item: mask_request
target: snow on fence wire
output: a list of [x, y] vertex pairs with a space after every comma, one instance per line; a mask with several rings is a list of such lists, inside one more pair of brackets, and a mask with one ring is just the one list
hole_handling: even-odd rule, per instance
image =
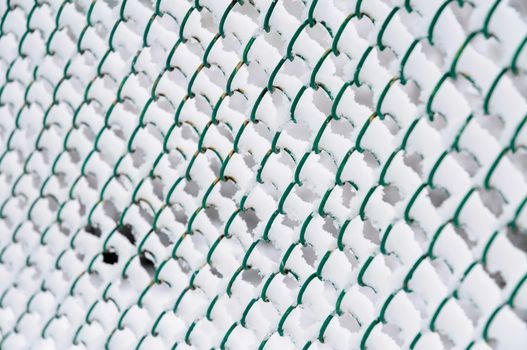
[[151, 0], [3, 0], [0, 5], [0, 349], [399, 349], [527, 349], [527, 270], [527, 170], [527, 20], [526, 6], [520, 0]]

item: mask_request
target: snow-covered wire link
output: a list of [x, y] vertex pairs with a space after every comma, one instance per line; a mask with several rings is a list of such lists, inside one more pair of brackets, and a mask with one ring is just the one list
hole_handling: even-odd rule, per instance
[[4, 0], [0, 7], [0, 349], [369, 349], [526, 349], [527, 341], [527, 7], [519, 0]]

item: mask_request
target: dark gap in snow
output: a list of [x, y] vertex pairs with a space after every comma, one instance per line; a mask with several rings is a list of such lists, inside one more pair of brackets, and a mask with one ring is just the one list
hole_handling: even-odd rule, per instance
[[451, 152], [450, 155], [454, 157], [454, 158], [461, 167], [472, 177], [475, 175], [480, 168], [480, 166], [478, 162], [473, 155], [466, 151], [462, 151], [460, 152]]
[[470, 238], [468, 234], [464, 229], [465, 228], [459, 227], [453, 226], [453, 227], [457, 234], [459, 234], [461, 238], [466, 242], [469, 247], [470, 248], [474, 247], [476, 243], [476, 241]]
[[256, 287], [257, 286], [262, 282], [263, 277], [259, 274], [257, 270], [253, 269], [247, 269], [242, 272], [242, 279]]
[[102, 253], [103, 257], [103, 262], [106, 264], [116, 264], [118, 261], [118, 255], [114, 252], [106, 251]]
[[104, 213], [115, 221], [117, 222], [120, 216], [120, 212], [117, 209], [112, 201], [108, 200], [103, 203], [103, 207]]
[[380, 235], [379, 230], [375, 228], [372, 224], [368, 218], [364, 222], [363, 231], [364, 237], [377, 245], [381, 244], [380, 243]]
[[416, 152], [412, 153], [405, 152], [403, 159], [404, 164], [408, 166], [419, 175], [422, 176], [423, 172], [422, 167], [422, 163], [423, 159], [421, 155], [417, 153]]
[[210, 270], [211, 274], [218, 278], [223, 278], [223, 274], [220, 273], [215, 267], [211, 266], [210, 265]]
[[221, 220], [220, 219], [218, 209], [214, 206], [209, 205], [209, 206], [205, 208], [205, 213], [213, 225], [218, 228], [223, 224]]
[[282, 224], [293, 229], [298, 226], [297, 223], [290, 218], [286, 215], [285, 214], [282, 218]]
[[311, 265], [313, 268], [316, 260], [316, 255], [314, 250], [310, 245], [306, 245], [301, 248], [302, 252], [302, 254], [307, 264]]
[[94, 226], [90, 225], [86, 225], [85, 227], [85, 231], [88, 233], [93, 235], [97, 237], [101, 237], [101, 230], [98, 228]]
[[353, 333], [357, 332], [360, 330], [361, 326], [357, 320], [357, 319], [352, 316], [353, 315], [348, 312], [347, 312], [338, 318], [340, 326], [343, 328], [348, 330]]
[[144, 164], [146, 157], [146, 155], [144, 151], [140, 148], [136, 148], [131, 154], [132, 161], [134, 168], [139, 168], [141, 164], [142, 165]]
[[246, 224], [249, 232], [252, 232], [255, 228], [259, 222], [259, 220], [254, 211], [255, 210], [246, 210], [241, 212], [240, 211], [239, 215]]
[[188, 223], [188, 217], [185, 213], [184, 209], [178, 206], [173, 206], [172, 209], [172, 211], [177, 222], [181, 223], [185, 225]]
[[233, 199], [234, 195], [237, 193], [238, 189], [236, 183], [232, 181], [222, 181], [220, 184], [220, 193], [223, 197], [231, 199]]
[[173, 243], [168, 234], [162, 230], [157, 230], [155, 231], [159, 239], [159, 240], [164, 247], [168, 247], [172, 245], [172, 243]]
[[351, 87], [355, 94], [355, 98], [356, 102], [373, 110], [374, 107], [373, 102], [373, 94], [372, 90], [367, 87], [364, 84], [359, 87], [353, 86]]
[[335, 225], [335, 221], [329, 216], [327, 216], [323, 218], [325, 222], [324, 223], [322, 227], [325, 230], [330, 233], [331, 233], [332, 236], [336, 238], [338, 237], [339, 231], [336, 227]]
[[524, 252], [527, 252], [527, 230], [524, 228], [520, 228], [517, 226], [509, 226], [507, 229], [507, 237], [511, 243], [512, 244], [517, 248]]
[[139, 255], [140, 263], [144, 270], [152, 277], [154, 276], [155, 272], [155, 263], [152, 261], [154, 260], [152, 254], [148, 252], [144, 251]]
[[498, 190], [492, 188], [487, 190], [481, 189], [478, 192], [484, 206], [497, 217], [500, 217], [503, 213], [503, 206], [506, 202]]
[[444, 188], [437, 187], [433, 189], [429, 188], [428, 189], [428, 193], [430, 200], [432, 204], [435, 208], [439, 208], [444, 202], [446, 200], [450, 197], [448, 193]]
[[197, 183], [195, 181], [191, 180], [190, 181], [186, 181], [184, 189], [185, 192], [195, 197], [198, 195], [199, 191], [199, 187]]
[[399, 202], [403, 199], [402, 198], [399, 191], [396, 186], [392, 185], [388, 185], [383, 188], [383, 201], [393, 206], [394, 206]]
[[135, 245], [135, 238], [132, 232], [132, 228], [130, 224], [124, 224], [126, 225], [122, 225], [118, 226], [117, 231], [119, 233], [125, 237], [131, 244]]
[[161, 178], [156, 177], [151, 179], [153, 193], [155, 194], [158, 199], [163, 200], [164, 200], [163, 187], [164, 187], [163, 182]]

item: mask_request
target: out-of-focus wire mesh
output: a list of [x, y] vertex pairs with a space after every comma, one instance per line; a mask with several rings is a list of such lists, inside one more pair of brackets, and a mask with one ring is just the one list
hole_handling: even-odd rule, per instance
[[527, 6], [519, 0], [38, 0], [4, 0], [0, 2], [0, 349], [451, 349], [527, 349], [527, 151]]

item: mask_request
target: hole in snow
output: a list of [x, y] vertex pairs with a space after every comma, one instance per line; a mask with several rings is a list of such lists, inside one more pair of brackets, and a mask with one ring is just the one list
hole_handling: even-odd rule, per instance
[[298, 195], [302, 201], [309, 203], [314, 203], [318, 198], [318, 197], [314, 192], [307, 188], [307, 186], [299, 186], [301, 187], [296, 187], [295, 190], [296, 195]]
[[223, 273], [222, 275], [217, 269], [212, 266], [210, 266], [210, 272], [216, 277], [220, 279], [224, 278], [223, 277]]
[[51, 212], [56, 212], [58, 208], [58, 204], [54, 197], [48, 197], [47, 200], [48, 208], [49, 208]]
[[307, 264], [308, 264], [313, 267], [315, 267], [314, 266], [316, 259], [316, 255], [314, 250], [310, 245], [306, 245], [301, 248], [302, 252], [302, 256], [303, 256]]
[[353, 126], [350, 121], [344, 118], [343, 118], [336, 120], [332, 120], [330, 124], [331, 130], [333, 132], [336, 134], [349, 138], [350, 136], [353, 132]]
[[255, 228], [259, 222], [259, 220], [254, 211], [255, 210], [246, 210], [244, 211], [239, 213], [239, 215], [246, 224], [249, 232], [252, 232]]
[[342, 205], [347, 208], [349, 208], [351, 204], [352, 199], [357, 195], [357, 193], [354, 187], [348, 182], [347, 182], [341, 187], [342, 189]]
[[227, 126], [223, 124], [218, 124], [220, 125], [216, 126], [218, 133], [224, 137], [231, 143], [234, 141], [234, 137], [233, 133]]
[[247, 269], [242, 272], [242, 279], [247, 282], [251, 283], [255, 287], [261, 284], [262, 278], [256, 269]]
[[432, 61], [436, 66], [440, 68], [445, 66], [444, 63], [444, 55], [441, 51], [437, 46], [438, 45], [430, 45], [427, 40], [426, 42], [425, 40], [421, 41], [421, 47], [423, 52], [426, 56], [428, 60]]
[[503, 212], [503, 208], [505, 201], [500, 192], [496, 189], [492, 189], [487, 190], [481, 189], [478, 192], [484, 206], [497, 217], [501, 216]]
[[525, 181], [527, 181], [527, 153], [526, 149], [522, 148], [517, 150], [515, 153], [509, 155], [509, 157], [514, 164], [517, 169], [518, 167], [518, 169], [523, 176]]
[[365, 39], [368, 40], [368, 39], [371, 35], [371, 33], [375, 32], [374, 25], [370, 19], [369, 19], [365, 16], [364, 16], [359, 20], [353, 19], [352, 21], [353, 25], [360, 37]]
[[295, 139], [302, 140], [306, 141], [309, 140], [311, 131], [309, 130], [308, 126], [304, 123], [287, 123], [284, 128], [285, 133], [289, 136]]
[[221, 166], [222, 165], [216, 156], [211, 152], [207, 152], [206, 155], [209, 162], [210, 169], [214, 174], [215, 177], [219, 177], [219, 174]]
[[398, 61], [393, 50], [386, 50], [386, 49], [382, 51], [376, 47], [377, 59], [378, 57], [379, 62], [383, 67], [388, 69], [389, 70], [394, 61]]
[[90, 172], [91, 173], [86, 174], [85, 178], [88, 185], [91, 189], [98, 190], [97, 185], [97, 179], [94, 174]]
[[269, 242], [260, 241], [256, 247], [255, 250], [272, 261], [280, 261], [281, 257], [282, 257], [279, 251]]
[[429, 125], [439, 131], [440, 130], [444, 129], [447, 125], [447, 119], [440, 113], [435, 113], [434, 112], [432, 121], [430, 121], [427, 117], [426, 119]]
[[483, 128], [497, 139], [499, 139], [505, 126], [504, 121], [499, 117], [495, 115], [486, 115], [476, 119]]
[[285, 52], [285, 45], [284, 41], [280, 35], [277, 32], [273, 31], [267, 32], [263, 31], [265, 32], [261, 32], [261, 37], [280, 52]]
[[[309, 70], [305, 61], [299, 58], [295, 57], [294, 56], [294, 60], [292, 61], [287, 60], [280, 71], [282, 73], [292, 76], [303, 76], [307, 70]], [[293, 52], [294, 54], [294, 49]]]
[[164, 199], [163, 188], [163, 182], [161, 178], [156, 177], [151, 180], [153, 192], [157, 197], [158, 199], [162, 200]]
[[105, 214], [111, 218], [116, 222], [117, 222], [120, 216], [120, 212], [117, 209], [114, 204], [111, 200], [106, 200], [103, 204], [103, 209]]
[[511, 243], [512, 244], [517, 248], [524, 252], [527, 252], [527, 232], [524, 231], [526, 230], [521, 230], [516, 226], [508, 226], [507, 233], [507, 237]]
[[396, 186], [392, 185], [388, 185], [383, 188], [383, 201], [394, 206], [394, 205], [402, 200], [402, 198]]
[[205, 74], [209, 79], [212, 84], [219, 86], [225, 86], [227, 81], [227, 77], [226, 77], [224, 72], [221, 71], [217, 65], [217, 64], [212, 63], [208, 69], [204, 70]]
[[214, 206], [209, 206], [205, 208], [205, 213], [213, 225], [217, 227], [221, 226], [222, 222], [219, 217], [219, 213], [216, 207]]
[[361, 327], [358, 321], [351, 314], [347, 313], [345, 313], [345, 314], [339, 317], [339, 322], [341, 326], [342, 327], [348, 330], [353, 333], [357, 332], [359, 331]]
[[181, 126], [181, 135], [184, 139], [193, 141], [193, 142], [197, 143], [198, 139], [198, 137], [195, 130], [189, 125], [185, 123]]
[[[183, 273], [188, 274], [191, 270], [189, 263], [183, 258], [179, 257], [176, 260], [180, 268]], [[215, 272], [217, 272], [217, 276], [217, 277], [222, 278], [223, 276], [212, 267], [211, 266], [211, 271], [215, 276], [216, 274]]]
[[145, 251], [140, 254], [139, 259], [140, 259], [140, 263], [143, 268], [150, 276], [151, 277], [153, 277], [155, 273], [155, 265], [153, 261], [155, 260], [153, 256], [150, 252]]
[[480, 318], [481, 314], [479, 310], [474, 304], [471, 300], [463, 299], [465, 298], [461, 298], [457, 300], [458, 305], [462, 308], [466, 316], [471, 320], [473, 325], [475, 325]]
[[164, 136], [159, 129], [159, 128], [152, 123], [148, 123], [145, 128], [148, 132], [151, 135], [155, 137], [158, 141], [163, 142], [164, 142]]
[[182, 224], [186, 225], [188, 222], [188, 217], [185, 213], [184, 209], [182, 208], [178, 205], [179, 206], [174, 206], [172, 207], [172, 211], [175, 217], [176, 221]]
[[454, 152], [450, 153], [461, 167], [472, 177], [476, 174], [480, 167], [479, 163], [473, 155], [467, 151], [462, 150], [464, 151], [458, 152]]
[[173, 243], [170, 238], [167, 232], [165, 232], [162, 230], [156, 230], [155, 232], [157, 235], [159, 239], [159, 240], [164, 247], [169, 247]]
[[85, 231], [90, 234], [91, 234], [97, 237], [101, 237], [101, 231], [100, 229], [96, 227], [91, 225], [87, 225], [86, 227], [85, 225]]
[[443, 188], [435, 187], [437, 188], [433, 189], [428, 188], [428, 194], [432, 204], [433, 204], [435, 208], [439, 208], [444, 202], [444, 201], [450, 197], [447, 191]]
[[77, 150], [72, 148], [68, 150], [68, 153], [70, 157], [70, 160], [74, 163], [78, 163], [80, 159], [80, 156]]
[[91, 273], [89, 274], [90, 284], [93, 286], [97, 288], [101, 286], [103, 282], [103, 280], [101, 276], [97, 273]]
[[371, 89], [369, 88], [364, 84], [358, 88], [354, 86], [351, 88], [354, 90], [355, 94], [355, 98], [356, 102], [371, 109], [373, 109], [373, 93]]
[[440, 332], [436, 333], [439, 335], [443, 348], [449, 350], [449, 349], [453, 349], [455, 345], [452, 340], [452, 339], [449, 338], [444, 334]]
[[[294, 0], [283, 0], [283, 5], [287, 12], [292, 15], [299, 19], [303, 18], [304, 12], [304, 6], [302, 6], [301, 2]], [[256, 16], [252, 18], [257, 18], [257, 16]]]
[[293, 278], [291, 274], [286, 274], [288, 275], [283, 276], [282, 280], [285, 285], [291, 290], [298, 290], [299, 285], [297, 280]]
[[196, 181], [190, 180], [191, 181], [186, 181], [186, 183], [184, 189], [185, 192], [193, 196], [193, 197], [197, 197], [197, 196], [199, 192], [199, 187]]
[[103, 257], [103, 262], [106, 264], [116, 264], [118, 261], [118, 255], [114, 252], [106, 251], [102, 253]]
[[332, 234], [333, 237], [338, 237], [338, 234], [339, 232], [335, 225], [335, 221], [329, 216], [325, 216], [324, 221], [325, 221], [322, 227], [323, 229]]
[[358, 260], [356, 256], [351, 249], [344, 249], [344, 254], [345, 254], [348, 261], [349, 261], [353, 268], [357, 268], [358, 266]]
[[459, 227], [453, 226], [453, 227], [457, 234], [461, 235], [460, 236], [470, 248], [474, 247], [476, 242], [472, 239], [470, 238], [468, 234], [464, 229], [465, 228]]
[[400, 346], [404, 345], [403, 344], [403, 343], [400, 336], [400, 328], [395, 325], [390, 323], [387, 323], [382, 325], [382, 332], [389, 336], [390, 338]]
[[139, 204], [139, 212], [142, 218], [150, 225], [154, 224], [153, 223], [153, 218], [154, 220], [152, 209], [145, 201], [140, 201]]
[[190, 239], [195, 249], [201, 251], [208, 251], [209, 247], [207, 242], [204, 236], [197, 230], [193, 230], [194, 233], [186, 237]]
[[232, 181], [227, 180], [229, 181], [224, 181], [220, 183], [220, 194], [226, 198], [231, 198], [231, 200], [238, 190], [237, 185]]
[[305, 30], [309, 37], [317, 42], [320, 46], [324, 48], [332, 46], [331, 45], [331, 38], [328, 32], [324, 27], [324, 26], [318, 23], [314, 26], [312, 27], [306, 26]]
[[421, 89], [418, 86], [414, 80], [409, 80], [405, 85], [399, 84], [398, 85], [403, 91], [408, 98], [409, 98], [411, 103], [415, 105], [419, 105], [422, 102], [420, 98]]
[[135, 244], [135, 238], [132, 232], [132, 228], [130, 224], [124, 224], [126, 225], [121, 225], [117, 228], [117, 232], [124, 236], [131, 244]]
[[131, 151], [131, 156], [134, 168], [138, 168], [145, 163], [146, 158], [146, 154], [142, 149], [138, 148], [136, 148], [132, 153]]
[[364, 237], [376, 244], [380, 244], [380, 234], [378, 230], [373, 226], [369, 219], [367, 219], [364, 223], [363, 227], [363, 231]]
[[285, 214], [282, 218], [282, 224], [293, 229], [297, 226], [297, 223], [287, 216]]
[[397, 270], [401, 265], [401, 263], [399, 259], [394, 255], [396, 254], [387, 254], [389, 255], [384, 255], [384, 259], [385, 265], [393, 271]]
[[454, 279], [453, 277], [451, 268], [444, 260], [440, 259], [434, 259], [430, 261], [430, 262], [437, 274], [441, 280], [445, 285], [452, 285], [453, 283], [457, 283]]
[[325, 115], [329, 115], [332, 105], [332, 101], [324, 90], [320, 88], [319, 88], [314, 92], [313, 97], [313, 103], [319, 111], [323, 113]]
[[422, 176], [422, 161], [423, 159], [421, 155], [417, 153], [405, 153], [403, 157], [403, 161], [405, 165], [409, 166], [415, 172], [421, 176]]
[[396, 135], [400, 130], [401, 129], [397, 122], [392, 115], [385, 113], [385, 117], [384, 120], [382, 120], [383, 125], [389, 130], [392, 135]]
[[368, 150], [365, 150], [363, 153], [363, 158], [367, 165], [371, 168], [378, 168], [379, 166], [380, 165], [378, 160], [373, 153]]
[[246, 165], [249, 169], [254, 169], [254, 168], [256, 164], [254, 157], [250, 154], [247, 154], [243, 156], [244, 161]]
[[498, 287], [502, 289], [505, 287], [506, 283], [500, 271], [498, 271], [494, 273], [489, 273], [491, 272], [487, 270], [487, 271], [489, 275], [494, 281]]

